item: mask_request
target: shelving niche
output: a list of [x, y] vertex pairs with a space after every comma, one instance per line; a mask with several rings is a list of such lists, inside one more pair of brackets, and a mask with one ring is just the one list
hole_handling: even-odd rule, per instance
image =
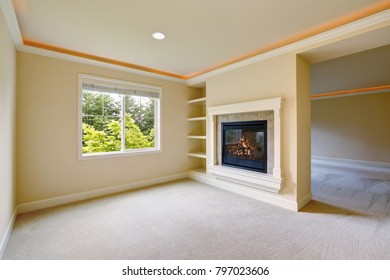
[[187, 101], [188, 107], [188, 142], [189, 140], [188, 149], [188, 156], [191, 157], [191, 172], [201, 173], [205, 174], [206, 160], [206, 139], [207, 141], [206, 132], [206, 93], [205, 89], [202, 89], [193, 94], [189, 96], [189, 100]]

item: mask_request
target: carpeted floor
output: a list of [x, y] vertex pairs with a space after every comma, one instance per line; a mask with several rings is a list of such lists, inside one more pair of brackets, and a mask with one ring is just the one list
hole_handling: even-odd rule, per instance
[[25, 214], [18, 216], [3, 259], [390, 259], [390, 176], [388, 169], [378, 173], [328, 166], [322, 163], [313, 164], [312, 181], [313, 200], [299, 213], [286, 210], [193, 181], [185, 180], [111, 196]]

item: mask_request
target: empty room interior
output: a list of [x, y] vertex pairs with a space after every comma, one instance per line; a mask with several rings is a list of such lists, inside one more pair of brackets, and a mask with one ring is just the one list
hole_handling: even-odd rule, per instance
[[184, 1], [6, 0], [0, 1], [0, 259], [9, 260], [118, 260], [123, 259], [146, 260], [249, 260], [261, 259], [284, 260], [364, 259], [371, 260], [390, 259], [390, 1], [367, 0], [327, 1], [248, 1]]

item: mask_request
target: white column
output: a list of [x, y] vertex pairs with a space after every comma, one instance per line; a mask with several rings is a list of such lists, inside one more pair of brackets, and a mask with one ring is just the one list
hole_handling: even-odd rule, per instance
[[273, 177], [277, 178], [281, 178], [281, 149], [281, 110], [281, 108], [274, 109], [274, 160]]
[[216, 163], [216, 140], [215, 136], [216, 132], [215, 130], [216, 124], [215, 126], [216, 120], [216, 115], [209, 114], [208, 117], [207, 127], [208, 129], [208, 139], [207, 158], [208, 166], [214, 166]]

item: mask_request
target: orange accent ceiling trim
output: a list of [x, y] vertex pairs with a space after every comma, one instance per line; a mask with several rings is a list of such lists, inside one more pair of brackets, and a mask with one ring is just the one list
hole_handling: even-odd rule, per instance
[[311, 99], [334, 96], [345, 95], [360, 93], [369, 92], [375, 91], [390, 90], [390, 85], [383, 85], [385, 86], [380, 86], [364, 88], [348, 90], [332, 92], [322, 93], [313, 94], [311, 95]]
[[29, 39], [23, 38], [24, 45], [34, 47], [51, 51], [64, 54], [78, 57], [93, 60], [110, 64], [124, 67], [152, 73], [166, 76], [181, 79], [185, 79], [184, 76], [168, 72], [152, 68], [130, 63], [98, 56], [68, 49], [43, 43]]
[[338, 19], [321, 25], [311, 29], [305, 31], [298, 34], [265, 47], [256, 51], [236, 58], [226, 62], [192, 74], [184, 77], [188, 79], [192, 78], [235, 63], [267, 52], [302, 40], [310, 37], [330, 30], [358, 20], [372, 15], [381, 12], [390, 8], [390, 1], [386, 0], [378, 4], [360, 11], [353, 13]]
[[116, 60], [76, 51], [63, 48], [28, 39], [23, 37], [23, 41], [24, 45], [30, 46], [56, 52], [83, 58], [111, 64], [124, 67], [161, 75], [186, 80], [193, 78], [212, 71], [253, 57], [267, 52], [299, 41], [310, 37], [358, 20], [386, 10], [390, 8], [390, 0], [385, 0], [378, 4], [348, 15], [338, 19], [305, 31], [275, 43], [269, 45], [256, 51], [238, 57], [225, 62], [191, 74], [189, 75], [182, 75], [139, 65]]

